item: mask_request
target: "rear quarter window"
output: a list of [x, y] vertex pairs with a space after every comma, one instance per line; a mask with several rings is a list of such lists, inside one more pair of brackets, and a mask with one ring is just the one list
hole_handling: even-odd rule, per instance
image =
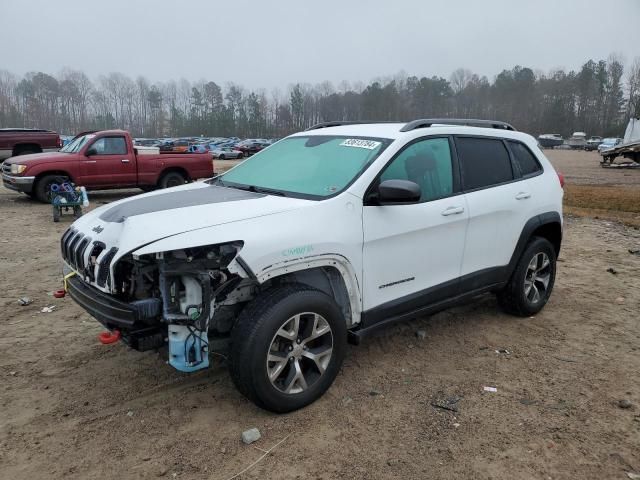
[[502, 140], [489, 138], [457, 137], [455, 141], [462, 175], [463, 189], [467, 191], [484, 188], [510, 181], [514, 178], [509, 154]]
[[525, 145], [520, 142], [514, 141], [507, 141], [512, 152], [518, 167], [522, 176], [532, 175], [542, 171], [542, 168], [537, 159], [534, 155]]

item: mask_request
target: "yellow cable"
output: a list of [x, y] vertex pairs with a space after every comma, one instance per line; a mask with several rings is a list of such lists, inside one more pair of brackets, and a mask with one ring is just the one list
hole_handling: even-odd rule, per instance
[[63, 277], [64, 289], [66, 293], [68, 290], [67, 280], [73, 276], [77, 274], [77, 272], [73, 271], [72, 272], [68, 274]]

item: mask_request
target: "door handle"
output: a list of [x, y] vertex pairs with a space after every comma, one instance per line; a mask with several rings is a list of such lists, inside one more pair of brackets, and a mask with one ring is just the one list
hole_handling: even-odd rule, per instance
[[129, 159], [121, 159], [121, 162], [124, 163], [129, 163]]
[[84, 163], [90, 164], [94, 164], [98, 162], [95, 160], [85, 160]]
[[459, 206], [455, 207], [454, 205], [453, 207], [449, 207], [440, 213], [444, 216], [448, 216], [458, 214], [460, 214], [464, 212], [464, 208]]
[[516, 195], [515, 199], [520, 200], [527, 199], [531, 197], [531, 193], [527, 192], [520, 192]]

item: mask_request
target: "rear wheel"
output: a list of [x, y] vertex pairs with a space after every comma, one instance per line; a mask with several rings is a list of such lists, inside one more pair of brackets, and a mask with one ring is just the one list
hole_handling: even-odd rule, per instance
[[498, 292], [498, 300], [501, 306], [506, 312], [520, 316], [528, 316], [538, 313], [546, 304], [551, 294], [555, 282], [556, 266], [556, 255], [554, 247], [547, 239], [540, 237], [534, 237], [527, 246], [509, 282], [502, 292]]
[[174, 172], [169, 172], [163, 175], [159, 182], [160, 188], [168, 188], [186, 184], [186, 180], [187, 181], [184, 175], [178, 172], [172, 171]]
[[345, 320], [339, 308], [331, 297], [317, 290], [301, 285], [291, 285], [270, 290], [254, 300], [243, 310], [231, 334], [230, 369], [232, 378], [239, 391], [261, 408], [280, 413], [292, 411], [308, 405], [324, 394], [336, 377], [345, 355], [347, 334]]
[[45, 203], [51, 203], [51, 185], [68, 181], [68, 177], [61, 176], [57, 175], [45, 175], [37, 180], [32, 193], [38, 201]]
[[226, 155], [222, 154], [220, 155], [219, 155], [218, 159], [221, 160], [225, 160], [225, 156]]

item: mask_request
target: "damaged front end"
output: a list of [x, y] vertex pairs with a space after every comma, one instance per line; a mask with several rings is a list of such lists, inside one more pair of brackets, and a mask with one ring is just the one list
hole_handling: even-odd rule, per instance
[[[210, 336], [217, 345], [223, 345], [232, 327], [234, 319], [243, 303], [253, 297], [255, 283], [241, 266], [237, 257], [244, 244], [240, 240], [223, 244], [209, 245], [137, 256], [129, 254], [119, 258], [112, 270], [113, 274], [109, 294], [94, 288], [86, 270], [68, 279], [68, 290], [71, 297], [110, 330], [119, 330], [124, 341], [133, 348], [140, 351], [168, 348], [169, 363], [178, 370], [188, 372], [206, 368], [209, 364]], [[86, 263], [100, 265], [100, 259], [88, 257]]]

